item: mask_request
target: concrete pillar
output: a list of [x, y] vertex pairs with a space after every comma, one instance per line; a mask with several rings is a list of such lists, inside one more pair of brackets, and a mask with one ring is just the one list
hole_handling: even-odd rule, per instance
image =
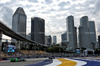
[[2, 36], [3, 32], [1, 30], [0, 33], [0, 52], [2, 48]]
[[29, 47], [29, 43], [26, 42], [25, 47], [27, 50]]
[[16, 44], [16, 49], [20, 50], [20, 43], [22, 43], [18, 40]]
[[30, 48], [30, 44], [32, 43], [28, 43], [28, 48]]
[[25, 49], [27, 49], [27, 43], [25, 43]]
[[23, 41], [22, 43], [22, 47], [26, 48], [25, 47], [25, 44], [27, 43]]

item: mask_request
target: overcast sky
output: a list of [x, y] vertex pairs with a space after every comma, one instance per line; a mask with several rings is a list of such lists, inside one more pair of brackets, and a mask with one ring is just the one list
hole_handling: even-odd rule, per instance
[[59, 38], [57, 38], [59, 43], [60, 42], [61, 34], [65, 32], [66, 30], [66, 18], [71, 15], [75, 16], [74, 17], [74, 23], [76, 27], [78, 27], [80, 23], [80, 19], [82, 16], [86, 16], [87, 15], [90, 21], [95, 21], [96, 28], [97, 34], [97, 36], [100, 32], [100, 27], [99, 29], [100, 25], [100, 0], [0, 0], [0, 20], [4, 22], [6, 24], [11, 28], [12, 24], [12, 16], [15, 11], [18, 7], [22, 7], [24, 10], [27, 16], [27, 34], [30, 33], [31, 29], [30, 30], [31, 21], [31, 17], [39, 17], [45, 19], [45, 34], [48, 35], [53, 35], [51, 36], [55, 35]]

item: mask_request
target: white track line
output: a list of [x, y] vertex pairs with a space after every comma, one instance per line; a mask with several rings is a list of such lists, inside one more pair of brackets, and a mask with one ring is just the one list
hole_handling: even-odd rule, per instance
[[81, 66], [87, 64], [87, 62], [83, 61], [76, 60], [65, 58], [65, 59], [74, 61], [78, 64], [75, 66]]
[[50, 64], [44, 66], [56, 66], [61, 64], [63, 62], [61, 62], [57, 59], [53, 59], [53, 62]]

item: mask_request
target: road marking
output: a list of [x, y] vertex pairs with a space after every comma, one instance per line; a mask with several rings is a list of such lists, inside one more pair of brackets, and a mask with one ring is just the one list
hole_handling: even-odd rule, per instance
[[76, 60], [83, 61], [87, 62], [87, 64], [83, 66], [100, 66], [100, 62], [95, 61], [91, 61], [88, 59], [83, 59], [85, 60], [81, 59], [74, 59]]
[[56, 66], [62, 63], [63, 62], [61, 62], [57, 59], [53, 59], [53, 62], [50, 64], [44, 66]]
[[87, 62], [83, 61], [76, 60], [65, 58], [65, 59], [74, 61], [78, 64], [75, 66], [82, 66], [87, 64]]
[[63, 63], [57, 66], [74, 66], [78, 64], [74, 61], [65, 59], [63, 58], [59, 58], [61, 59], [57, 59]]

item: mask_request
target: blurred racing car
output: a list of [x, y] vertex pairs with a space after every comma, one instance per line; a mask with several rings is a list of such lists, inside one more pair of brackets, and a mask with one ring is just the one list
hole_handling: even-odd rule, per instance
[[27, 61], [24, 59], [17, 59], [19, 58], [13, 59], [14, 58], [10, 59], [10, 62], [16, 62]]

